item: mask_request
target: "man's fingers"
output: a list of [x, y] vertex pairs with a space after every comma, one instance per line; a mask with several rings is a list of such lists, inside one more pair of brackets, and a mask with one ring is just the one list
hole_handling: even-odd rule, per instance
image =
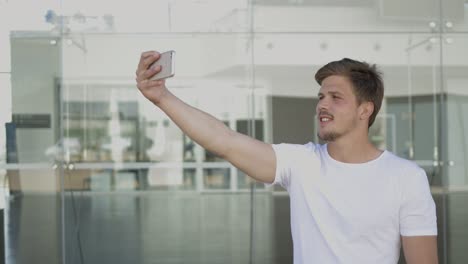
[[141, 53], [141, 57], [138, 66], [137, 70], [137, 74], [143, 70], [146, 70], [150, 64], [158, 59], [160, 55], [160, 53], [156, 51], [149, 51]]
[[140, 64], [136, 72], [137, 75], [140, 75], [146, 71], [147, 71], [149, 66], [158, 59], [159, 59], [159, 55], [153, 55], [155, 56], [150, 56], [147, 58], [141, 61], [140, 60]]
[[141, 54], [141, 58], [145, 58], [155, 53], [155, 51], [146, 51], [142, 53]]
[[144, 60], [142, 64], [143, 69], [148, 69], [149, 66], [153, 63], [159, 59], [159, 55], [153, 55], [155, 56], [150, 56], [145, 59]]
[[154, 75], [161, 71], [162, 67], [160, 65], [156, 66], [156, 67], [141, 71], [139, 74], [137, 72], [137, 76], [136, 80], [138, 81], [142, 81], [150, 78]]
[[162, 68], [160, 65], [157, 65], [156, 67], [149, 69], [142, 74], [144, 79], [148, 79], [152, 77], [154, 75], [160, 72]]
[[141, 54], [138, 66], [137, 67], [137, 73], [138, 71], [142, 65], [143, 61], [147, 58], [151, 56], [156, 52], [154, 51], [148, 51], [141, 53]]

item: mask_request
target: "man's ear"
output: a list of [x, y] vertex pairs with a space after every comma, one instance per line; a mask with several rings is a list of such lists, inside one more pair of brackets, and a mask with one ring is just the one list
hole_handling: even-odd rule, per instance
[[371, 118], [370, 117], [374, 111], [374, 104], [371, 102], [363, 102], [362, 104], [361, 102], [360, 109], [359, 118], [362, 120], [367, 119]]

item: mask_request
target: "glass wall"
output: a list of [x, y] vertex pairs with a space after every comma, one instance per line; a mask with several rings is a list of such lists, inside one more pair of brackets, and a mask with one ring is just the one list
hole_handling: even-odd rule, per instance
[[315, 116], [318, 88], [313, 75], [323, 64], [346, 57], [378, 64], [383, 73], [386, 88], [383, 106], [368, 135], [374, 144], [415, 162], [425, 169], [437, 207], [439, 233], [438, 242], [440, 263], [463, 263], [468, 260], [466, 223], [468, 219], [468, 144], [465, 137], [468, 126], [468, 55], [468, 3], [463, 0], [356, 0], [352, 1], [190, 0], [100, 2], [66, 0], [62, 1], [0, 1], [0, 37], [2, 41], [0, 73], [1, 97], [0, 163], [5, 201], [5, 252], [8, 263], [292, 263], [292, 245], [289, 224], [289, 197], [283, 189], [257, 183], [223, 159], [205, 150], [189, 138], [160, 110], [141, 95], [136, 87], [135, 72], [141, 52], [148, 50], [176, 50], [176, 76], [167, 80], [167, 87], [182, 100], [216, 117], [232, 129], [269, 143], [298, 143], [317, 142]]

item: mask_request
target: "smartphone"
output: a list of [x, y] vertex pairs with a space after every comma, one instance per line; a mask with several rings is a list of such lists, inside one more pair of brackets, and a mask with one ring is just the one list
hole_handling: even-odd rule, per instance
[[159, 65], [161, 65], [161, 71], [154, 75], [150, 80], [159, 80], [169, 78], [174, 76], [175, 74], [175, 51], [171, 50], [160, 54], [160, 55], [159, 59], [149, 66], [148, 68]]

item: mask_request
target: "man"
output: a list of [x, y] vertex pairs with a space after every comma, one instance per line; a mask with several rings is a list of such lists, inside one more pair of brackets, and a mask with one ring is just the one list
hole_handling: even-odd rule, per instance
[[407, 264], [437, 263], [436, 224], [435, 208], [425, 172], [412, 162], [400, 158], [387, 151], [378, 150], [368, 139], [368, 130], [374, 121], [382, 103], [383, 93], [383, 82], [375, 67], [366, 63], [345, 59], [327, 64], [316, 73], [316, 80], [321, 86], [318, 96], [319, 100], [316, 108], [319, 126], [318, 136], [328, 143], [324, 145], [312, 143], [301, 145], [286, 144], [270, 145], [231, 130], [220, 121], [209, 115], [186, 104], [176, 97], [166, 88], [164, 80], [153, 81], [148, 79], [161, 70], [160, 66], [148, 69], [149, 65], [159, 58], [159, 53], [150, 51], [142, 54], [136, 73], [137, 86], [144, 96], [166, 113], [188, 136], [205, 148], [225, 159], [258, 181], [270, 184], [279, 184], [286, 188], [290, 194], [291, 226], [294, 248], [294, 263], [380, 263], [397, 263], [402, 243]]

